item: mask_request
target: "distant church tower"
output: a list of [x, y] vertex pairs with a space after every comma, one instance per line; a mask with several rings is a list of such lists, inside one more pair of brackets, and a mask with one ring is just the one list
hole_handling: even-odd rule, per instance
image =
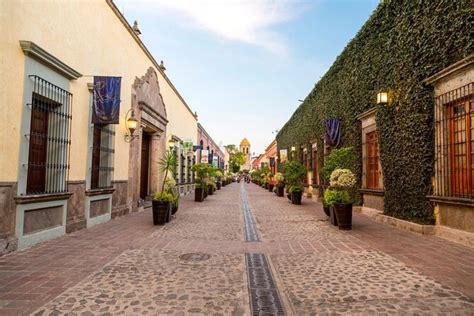
[[241, 166], [241, 170], [245, 169], [250, 170], [251, 168], [251, 146], [249, 142], [245, 137], [241, 142], [240, 145], [240, 152], [242, 152], [245, 156], [246, 160], [244, 164], [244, 165]]

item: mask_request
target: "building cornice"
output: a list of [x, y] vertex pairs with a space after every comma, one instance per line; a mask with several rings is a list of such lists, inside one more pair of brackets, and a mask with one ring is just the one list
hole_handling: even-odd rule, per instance
[[181, 101], [185, 106], [191, 115], [197, 120], [197, 114], [193, 112], [189, 106], [168, 77], [141, 40], [130, 25], [126, 19], [116, 6], [112, 0], [106, 0], [107, 3], [112, 10], [122, 23], [132, 37], [137, 43], [153, 64], [157, 70], [162, 75]]
[[462, 71], [469, 66], [473, 65], [474, 63], [474, 54], [472, 54], [467, 57], [447, 67], [433, 75], [423, 80], [423, 83], [429, 85], [433, 85], [437, 83], [439, 81], [447, 77], [455, 74]]
[[370, 116], [375, 115], [377, 108], [378, 107], [374, 107], [370, 109], [369, 110], [362, 113], [356, 116], [356, 117], [358, 120], [362, 120]]
[[72, 68], [45, 50], [35, 43], [30, 41], [20, 40], [20, 46], [24, 53], [26, 55], [51, 68], [61, 74], [65, 77], [70, 80], [75, 80], [83, 76], [82, 74]]

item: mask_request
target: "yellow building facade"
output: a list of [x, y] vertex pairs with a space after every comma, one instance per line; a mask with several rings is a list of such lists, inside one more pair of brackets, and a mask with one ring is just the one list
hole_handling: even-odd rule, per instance
[[[185, 173], [177, 175], [183, 185], [189, 183], [188, 165], [193, 161], [189, 144], [196, 144], [197, 119], [161, 67], [143, 44], [139, 37], [111, 1], [31, 1], [27, 2], [8, 0], [0, 3], [1, 40], [0, 79], [0, 122], [4, 129], [0, 136], [0, 253], [4, 253], [106, 221], [114, 217], [142, 209], [162, 180], [158, 165], [159, 160], [172, 145], [184, 166]], [[91, 123], [94, 76], [108, 76], [121, 77], [120, 109], [119, 124], [100, 126]], [[132, 138], [126, 124], [126, 116], [137, 118], [138, 126]], [[185, 140], [188, 146], [185, 152]]]

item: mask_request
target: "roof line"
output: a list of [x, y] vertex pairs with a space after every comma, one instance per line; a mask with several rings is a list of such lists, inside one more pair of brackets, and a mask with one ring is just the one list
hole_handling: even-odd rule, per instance
[[194, 118], [197, 120], [197, 116], [191, 109], [184, 99], [180, 94], [169, 78], [165, 73], [141, 40], [135, 33], [124, 16], [117, 7], [112, 0], [106, 0], [106, 2], [122, 23], [130, 34], [141, 48], [147, 56], [152, 62], [155, 67], [162, 75], [185, 106]]

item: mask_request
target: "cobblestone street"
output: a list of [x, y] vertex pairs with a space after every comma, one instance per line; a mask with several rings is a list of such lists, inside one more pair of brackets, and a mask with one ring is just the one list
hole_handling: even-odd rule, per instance
[[433, 236], [423, 236], [379, 224], [362, 215], [354, 214], [353, 231], [339, 231], [327, 221], [319, 203], [306, 199], [299, 207], [255, 185], [233, 183], [201, 203], [194, 202], [192, 195], [182, 198], [176, 218], [164, 226], [152, 226], [151, 210], [122, 217], [0, 258], [0, 315], [34, 314], [39, 315], [152, 314], [259, 315], [304, 315], [336, 313], [361, 314], [451, 314], [474, 315], [474, 250]]

